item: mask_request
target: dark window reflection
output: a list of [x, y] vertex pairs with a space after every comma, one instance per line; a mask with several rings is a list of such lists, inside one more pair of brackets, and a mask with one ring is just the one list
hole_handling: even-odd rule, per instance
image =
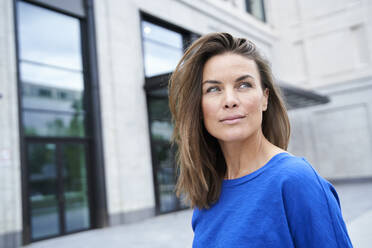
[[33, 136], [84, 136], [84, 116], [76, 113], [63, 112], [43, 111], [36, 111], [25, 109], [23, 112], [23, 117], [25, 126], [24, 131], [26, 135]]
[[19, 52], [20, 73], [22, 85], [22, 102], [24, 126], [26, 135], [33, 136], [85, 136], [84, 121], [84, 83], [82, 65], [80, 30], [80, 23], [78, 19], [61, 14], [23, 2], [17, 2], [17, 7], [19, 12], [18, 19], [19, 42], [20, 54]]
[[66, 231], [70, 232], [89, 228], [90, 226], [89, 213], [87, 181], [85, 154], [84, 146], [80, 144], [65, 144], [62, 150], [63, 172], [65, 208], [65, 213]]
[[57, 194], [57, 169], [55, 157], [56, 147], [54, 144], [28, 144], [28, 160], [27, 162], [29, 170], [29, 180], [30, 190], [29, 199], [31, 211], [31, 218], [32, 238], [37, 239], [60, 234], [59, 223], [58, 205]]
[[150, 98], [149, 105], [150, 111], [151, 117], [150, 115], [151, 121], [151, 134], [153, 139], [157, 141], [161, 140], [169, 143], [172, 134], [173, 128], [171, 122], [171, 117], [168, 105], [168, 99], [166, 98]]
[[174, 166], [174, 152], [171, 148], [168, 142], [158, 142], [154, 141], [154, 152], [156, 156], [157, 164], [157, 173], [156, 173], [159, 190], [160, 210], [162, 212], [166, 212], [174, 210], [178, 208], [178, 200], [175, 194], [174, 189], [175, 191], [176, 176]]
[[155, 165], [158, 188], [158, 194], [160, 206], [159, 205], [160, 212], [168, 212], [179, 208], [179, 203], [174, 191], [175, 189], [176, 177], [174, 156], [175, 152], [174, 149], [171, 149], [170, 141], [173, 129], [167, 98], [161, 98], [149, 97], [149, 106], [151, 129], [151, 135], [153, 146], [153, 153]]
[[160, 206], [160, 212], [168, 212], [177, 209], [179, 203], [174, 191], [175, 189], [176, 177], [174, 156], [175, 152], [174, 149], [171, 149], [170, 141], [173, 129], [167, 98], [157, 98], [149, 97], [149, 107], [151, 127], [151, 133], [153, 145], [153, 154], [155, 162]]

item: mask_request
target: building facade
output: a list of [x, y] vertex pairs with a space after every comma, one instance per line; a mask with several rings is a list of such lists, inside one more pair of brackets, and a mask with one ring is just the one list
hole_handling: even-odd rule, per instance
[[276, 74], [280, 79], [295, 85], [314, 90], [328, 96], [330, 100], [329, 104], [315, 106], [315, 107], [290, 111], [292, 130], [292, 138], [290, 144], [290, 148], [294, 153], [301, 154], [309, 159], [313, 165], [324, 177], [335, 180], [349, 178], [370, 178], [372, 174], [371, 158], [372, 144], [372, 110], [371, 106], [372, 100], [372, 46], [372, 19], [369, 14], [372, 8], [372, 2], [360, 0], [346, 1], [305, 1], [287, 0], [285, 1], [270, 1], [272, 11], [271, 15], [273, 28], [279, 33], [279, 39], [274, 45], [275, 54], [273, 63]]
[[[65, 1], [43, 0], [0, 0], [0, 240], [0, 247], [17, 247], [36, 241], [91, 229], [134, 222], [152, 216], [187, 208], [173, 193], [177, 173], [174, 164], [174, 148], [169, 144], [172, 128], [167, 101], [167, 79], [189, 44], [203, 34], [222, 31], [252, 40], [272, 63], [274, 73], [286, 96], [292, 128], [290, 151], [299, 156], [305, 156], [324, 177], [333, 180], [367, 180], [372, 177], [371, 155], [372, 147], [372, 68], [371, 59], [372, 19], [368, 13], [372, 11], [372, 5], [368, 0], [310, 2], [301, 0], [274, 1], [250, 0], [138, 0], [116, 1], [71, 0]], [[314, 90], [327, 98], [316, 95]]]

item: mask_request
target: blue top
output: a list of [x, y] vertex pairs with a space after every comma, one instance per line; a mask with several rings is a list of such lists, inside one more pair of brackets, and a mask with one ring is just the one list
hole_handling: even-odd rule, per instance
[[252, 173], [236, 179], [223, 181], [219, 200], [208, 209], [194, 209], [192, 220], [192, 226], [194, 233], [193, 248], [241, 248], [245, 247], [254, 248], [288, 248], [292, 247], [305, 248], [310, 247], [315, 248], [345, 248], [352, 247], [342, 215], [339, 199], [335, 188], [315, 171], [306, 159], [284, 152], [275, 155], [262, 167]]

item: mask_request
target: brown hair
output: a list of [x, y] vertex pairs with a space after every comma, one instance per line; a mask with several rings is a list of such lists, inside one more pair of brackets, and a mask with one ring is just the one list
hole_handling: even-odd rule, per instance
[[223, 178], [226, 171], [226, 165], [225, 160], [217, 140], [208, 133], [203, 124], [201, 104], [202, 92], [202, 74], [204, 65], [208, 59], [213, 56], [225, 53], [232, 53], [244, 56], [255, 61], [260, 74], [262, 89], [269, 88], [269, 96], [267, 110], [263, 112], [262, 129], [264, 136], [273, 144], [285, 150], [287, 149], [290, 133], [290, 126], [286, 109], [279, 90], [275, 85], [269, 63], [261, 56], [253, 43], [243, 38], [235, 38], [227, 33], [211, 33], [198, 39], [188, 48], [175, 69], [169, 81], [169, 102], [174, 128], [172, 142], [178, 146], [177, 157], [178, 173], [179, 173], [176, 190], [178, 196], [184, 195], [192, 207], [207, 208], [219, 198]]

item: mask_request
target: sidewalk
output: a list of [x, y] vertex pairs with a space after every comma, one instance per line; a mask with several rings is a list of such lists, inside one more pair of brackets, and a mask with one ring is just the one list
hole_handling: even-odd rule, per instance
[[[191, 227], [191, 222], [192, 210], [186, 210], [175, 213], [160, 216], [137, 223], [83, 232], [49, 240], [34, 243], [24, 247], [27, 248], [113, 248], [121, 247], [126, 248], [187, 248], [191, 247], [193, 235]], [[340, 197], [343, 215], [346, 222], [350, 237], [355, 248], [370, 248], [372, 243], [372, 182], [354, 184], [334, 185]]]
[[189, 248], [191, 247], [193, 235], [191, 227], [191, 222], [192, 210], [186, 210], [178, 212], [164, 215], [153, 218], [137, 223], [88, 231], [34, 243], [24, 247], [31, 248], [117, 248]]
[[361, 183], [347, 184], [338, 185], [334, 185], [338, 193], [340, 198], [342, 211], [344, 219], [346, 223], [350, 238], [355, 248], [371, 248], [372, 246], [372, 182], [365, 182]]
[[371, 210], [354, 220], [349, 223], [347, 223], [347, 227], [349, 232], [349, 235], [355, 248], [370, 248], [372, 245], [372, 227], [371, 229], [372, 221], [372, 210]]

